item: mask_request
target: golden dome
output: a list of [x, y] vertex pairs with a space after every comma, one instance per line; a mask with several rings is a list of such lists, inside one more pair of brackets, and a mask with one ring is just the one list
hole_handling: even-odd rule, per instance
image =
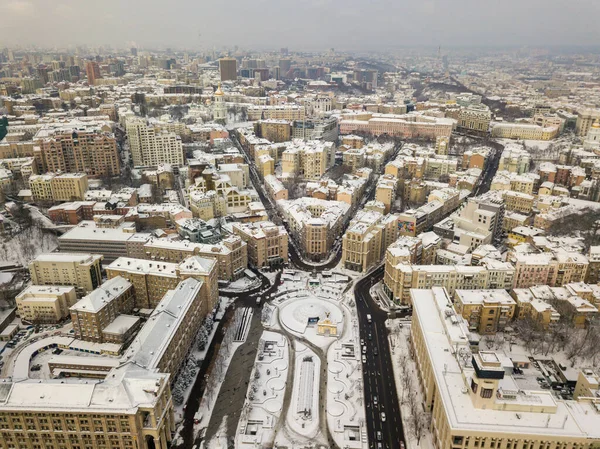
[[218, 89], [216, 91], [214, 95], [217, 96], [223, 96], [224, 94], [222, 90], [221, 89], [221, 85], [219, 82]]
[[600, 128], [600, 124], [597, 119], [596, 121], [593, 122], [592, 127], [593, 128], [599, 129]]

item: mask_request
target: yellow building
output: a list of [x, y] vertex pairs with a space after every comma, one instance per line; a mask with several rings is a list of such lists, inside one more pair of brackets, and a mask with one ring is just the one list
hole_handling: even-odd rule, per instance
[[120, 315], [130, 313], [134, 307], [133, 284], [122, 277], [118, 276], [110, 279], [96, 289], [85, 296], [69, 308], [75, 337], [82, 340], [100, 343], [108, 341], [102, 331]]
[[175, 263], [123, 257], [117, 259], [105, 268], [109, 280], [118, 277], [123, 277], [133, 284], [135, 297], [135, 308], [155, 308], [167, 292], [175, 288], [181, 280], [191, 277], [203, 281], [205, 288], [209, 289], [207, 296], [206, 313], [214, 307], [218, 298], [218, 273], [216, 260], [192, 256], [185, 259], [179, 264]]
[[268, 221], [253, 223], [233, 223], [233, 233], [238, 236], [248, 244], [248, 260], [254, 266], [259, 268], [288, 263], [288, 236], [287, 232], [283, 226], [278, 226]]
[[51, 201], [55, 202], [64, 201], [83, 201], [88, 188], [88, 179], [86, 174], [82, 173], [67, 173], [58, 175], [50, 174], [30, 176], [29, 181], [30, 187], [34, 201]]
[[78, 296], [89, 293], [98, 287], [102, 283], [101, 270], [101, 260], [104, 258], [100, 255], [82, 254], [58, 253], [41, 254], [29, 264], [29, 268], [32, 284], [37, 285], [52, 285], [75, 286]]
[[516, 308], [516, 302], [505, 290], [499, 289], [493, 290], [456, 290], [454, 296], [454, 301], [456, 312], [461, 315], [467, 322], [470, 330], [475, 331], [481, 334], [493, 334], [504, 329], [514, 316]]
[[257, 135], [270, 141], [276, 143], [291, 141], [291, 122], [284, 120], [277, 120], [273, 119], [271, 120], [259, 120], [255, 126], [257, 129]]
[[216, 259], [218, 271], [218, 279], [230, 281], [241, 277], [248, 264], [248, 259], [247, 244], [238, 236], [230, 236], [218, 244], [203, 244], [184, 241], [172, 241], [165, 239], [157, 239], [150, 241], [143, 246], [146, 260], [152, 260], [160, 263], [165, 262], [181, 263], [190, 256], [199, 256], [203, 258]]
[[274, 174], [274, 166], [275, 160], [270, 156], [266, 155], [258, 156], [257, 164], [258, 172], [261, 178], [265, 178], [266, 176]]
[[69, 286], [31, 285], [17, 295], [15, 299], [19, 316], [23, 322], [35, 323], [54, 324], [66, 319], [69, 315], [69, 307], [76, 303], [77, 299], [75, 288]]
[[342, 263], [344, 268], [360, 272], [364, 272], [376, 264], [380, 262], [388, 245], [396, 239], [398, 231], [397, 224], [397, 216], [385, 216], [380, 212], [369, 210], [364, 210], [357, 213], [356, 217], [352, 220], [343, 236], [342, 243]]
[[526, 386], [536, 385], [535, 376], [525, 385], [512, 375], [513, 363], [510, 359], [494, 352], [487, 351], [471, 352], [469, 331], [462, 318], [455, 315], [450, 298], [444, 290], [436, 287], [430, 290], [412, 290], [413, 315], [410, 339], [419, 377], [419, 383], [425, 399], [424, 408], [432, 413], [430, 428], [434, 447], [441, 449], [458, 449], [487, 448], [506, 449], [539, 448], [592, 449], [600, 443], [600, 431], [595, 418], [600, 401], [596, 398], [581, 398], [577, 401], [565, 401], [558, 399], [550, 391]]
[[524, 214], [530, 214], [532, 211], [535, 198], [529, 194], [511, 191], [504, 191], [503, 196], [505, 203], [505, 207], [507, 211], [513, 211]]
[[376, 188], [375, 196], [375, 200], [383, 203], [385, 207], [385, 214], [389, 213], [391, 209], [391, 206], [395, 199], [395, 193], [398, 180], [394, 176], [390, 175], [384, 175], [379, 178]]
[[508, 289], [512, 288], [515, 270], [511, 263], [488, 260], [482, 261], [479, 266], [429, 265], [414, 265], [403, 262], [396, 263], [396, 258], [386, 256], [384, 283], [384, 290], [388, 296], [397, 303], [408, 304], [410, 300], [410, 289], [427, 289], [437, 285], [446, 288], [451, 295], [458, 289], [469, 290], [500, 289]]

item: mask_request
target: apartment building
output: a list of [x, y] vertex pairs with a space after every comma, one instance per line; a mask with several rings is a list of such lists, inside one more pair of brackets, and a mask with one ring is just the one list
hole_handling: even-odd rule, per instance
[[276, 120], [273, 119], [269, 120], [260, 120], [255, 123], [255, 131], [258, 136], [266, 139], [274, 143], [286, 142], [291, 140], [291, 122], [284, 120]]
[[476, 132], [476, 133], [484, 135], [488, 133], [492, 116], [490, 109], [486, 106], [481, 104], [474, 104], [460, 109], [457, 116], [458, 122], [457, 126], [459, 130]]
[[69, 131], [62, 127], [54, 131], [48, 131], [43, 139], [37, 141], [39, 145], [39, 156], [43, 172], [78, 172], [85, 173], [90, 177], [120, 176], [120, 162], [115, 135], [104, 131], [99, 127], [84, 127], [80, 129], [74, 126]]
[[334, 142], [310, 141], [303, 141], [295, 140], [292, 145], [283, 151], [281, 159], [282, 163], [282, 179], [289, 178], [299, 177], [300, 179], [317, 180], [321, 178], [331, 163], [335, 150]]
[[397, 178], [391, 175], [382, 175], [378, 180], [375, 193], [375, 200], [380, 202], [384, 204], [384, 213], [386, 214], [390, 213], [392, 204], [395, 200], [396, 189], [398, 182]]
[[523, 214], [530, 214], [533, 208], [535, 197], [530, 194], [512, 191], [503, 191], [503, 195], [504, 203], [506, 210], [511, 211], [517, 212]]
[[284, 120], [290, 122], [296, 120], [303, 120], [306, 115], [305, 107], [304, 106], [289, 104], [283, 104], [281, 105], [254, 105], [249, 107], [247, 112], [248, 116], [248, 120], [259, 120], [263, 119], [278, 120]]
[[585, 448], [590, 449], [600, 440], [600, 433], [597, 428], [598, 400], [594, 398], [587, 398], [576, 401], [565, 401], [558, 399], [549, 391], [527, 386], [536, 384], [535, 378], [527, 379], [529, 383], [514, 377], [512, 371], [515, 361], [494, 352], [487, 351], [471, 352], [469, 331], [462, 318], [455, 315], [449, 295], [440, 287], [429, 290], [415, 290], [411, 292], [413, 307], [413, 319], [411, 327], [411, 343], [418, 371], [419, 383], [425, 399], [424, 408], [431, 412], [431, 431], [434, 446], [438, 448], [468, 449], [479, 447], [491, 447], [509, 449], [528, 447], [559, 447], [567, 449]]
[[586, 272], [585, 282], [589, 284], [598, 284], [600, 281], [600, 246], [591, 246], [588, 253], [588, 263], [589, 261], [588, 269]]
[[17, 312], [22, 321], [35, 324], [56, 324], [69, 317], [69, 307], [76, 303], [77, 297], [75, 287], [70, 286], [52, 285], [30, 285], [16, 296], [15, 300], [17, 308]]
[[[156, 369], [160, 372], [167, 372], [174, 376], [178, 373], [196, 336], [197, 331], [205, 317], [208, 290], [203, 288], [203, 282], [193, 278], [189, 278], [179, 282], [176, 288], [168, 291], [133, 341], [125, 354], [125, 358], [129, 358], [134, 362], [146, 367]], [[160, 344], [157, 348], [157, 336], [161, 337]]]
[[334, 240], [338, 237], [351, 207], [346, 202], [332, 201], [304, 197], [294, 200], [281, 200], [277, 203], [288, 223], [290, 233], [301, 253], [306, 257], [312, 260], [322, 260], [328, 256], [332, 248]]
[[434, 286], [440, 286], [446, 288], [451, 295], [457, 290], [511, 289], [514, 280], [515, 270], [511, 263], [497, 261], [485, 258], [481, 260], [479, 266], [439, 265], [417, 265], [407, 264], [403, 262], [397, 263], [395, 258], [386, 254], [386, 259], [384, 281], [384, 290], [390, 299], [394, 300], [396, 303], [409, 304], [410, 298], [410, 289], [428, 289]]
[[126, 131], [130, 146], [133, 162], [135, 166], [143, 166], [156, 167], [161, 164], [167, 163], [178, 167], [184, 165], [184, 158], [181, 138], [176, 134], [172, 132], [159, 132], [153, 126], [149, 125], [146, 119], [134, 116], [131, 116], [126, 118]]
[[529, 172], [531, 158], [529, 153], [524, 148], [521, 144], [509, 143], [504, 148], [499, 161], [498, 171], [507, 171], [511, 173], [521, 174]]
[[75, 286], [78, 297], [88, 293], [97, 288], [102, 283], [101, 270], [102, 255], [64, 253], [49, 253], [37, 256], [29, 265], [29, 270], [31, 277], [32, 285], [52, 285]]
[[[567, 284], [562, 287], [552, 287], [548, 285], [538, 285], [522, 289], [516, 288], [511, 292], [517, 303], [518, 318], [530, 318], [542, 328], [547, 328], [556, 323], [562, 318], [569, 321], [576, 328], [584, 328], [598, 316], [598, 308], [587, 299], [585, 293], [581, 292], [580, 285], [587, 287], [587, 284]], [[586, 290], [592, 290], [590, 285]]]
[[267, 221], [253, 223], [233, 223], [232, 227], [233, 233], [241, 238], [247, 244], [248, 250], [248, 262], [254, 266], [259, 268], [271, 266], [275, 266], [288, 263], [288, 236], [287, 232], [283, 226], [278, 226], [271, 222]]
[[591, 127], [596, 121], [600, 121], [600, 110], [594, 109], [586, 109], [588, 108], [578, 111], [575, 131], [578, 136], [582, 137], [586, 137]]
[[0, 446], [5, 448], [34, 447], [58, 449], [62, 447], [101, 448], [115, 447], [130, 449], [143, 446], [166, 449], [175, 429], [173, 407], [169, 385], [169, 374], [139, 367], [125, 360], [122, 365], [110, 371], [104, 381], [91, 380], [65, 379], [59, 381], [33, 379], [6, 381], [7, 387], [0, 403]]
[[228, 81], [237, 79], [237, 61], [235, 58], [231, 58], [227, 57], [228, 58], [220, 58], [219, 63], [220, 77], [221, 81]]
[[344, 268], [360, 272], [364, 272], [381, 261], [386, 248], [395, 241], [398, 235], [397, 216], [393, 215], [385, 215], [376, 211], [364, 209], [358, 212], [351, 221], [342, 239], [342, 263]]
[[105, 335], [104, 331], [119, 315], [131, 313], [135, 304], [133, 288], [133, 284], [122, 277], [118, 276], [108, 280], [69, 308], [75, 337], [82, 340], [100, 343], [106, 342], [117, 343], [125, 343], [139, 324], [139, 319], [133, 320], [131, 324], [121, 329], [119, 336]]
[[175, 288], [181, 280], [191, 277], [202, 281], [207, 291], [206, 313], [214, 307], [218, 298], [218, 276], [217, 263], [215, 259], [209, 259], [191, 255], [180, 263], [164, 262], [158, 262], [149, 260], [124, 257], [119, 258], [106, 267], [107, 279], [112, 279], [116, 277], [122, 277], [132, 283], [134, 292], [135, 307], [152, 309], [156, 307], [167, 292]]
[[537, 285], [560, 286], [574, 282], [584, 282], [588, 265], [588, 261], [587, 257], [579, 253], [564, 251], [555, 251], [536, 254], [524, 254], [518, 253], [513, 256], [515, 267], [515, 279], [514, 288], [525, 288]]
[[211, 245], [207, 244], [194, 243], [185, 241], [173, 241], [165, 239], [153, 239], [147, 242], [144, 246], [145, 259], [160, 262], [170, 262], [179, 263], [191, 256], [197, 256], [217, 260], [218, 274], [218, 280], [232, 281], [241, 277], [248, 264], [248, 253], [247, 244], [239, 236], [233, 235], [222, 240], [220, 243]]
[[457, 289], [454, 294], [454, 305], [456, 312], [464, 318], [468, 324], [469, 330], [477, 332], [480, 334], [493, 334], [503, 330], [514, 317], [516, 309], [516, 302], [506, 291], [501, 289], [487, 290], [461, 290]]
[[33, 201], [48, 202], [54, 202], [79, 201], [83, 200], [88, 189], [88, 176], [84, 173], [64, 173], [62, 174], [55, 174], [33, 175], [29, 177], [29, 184], [32, 194]]

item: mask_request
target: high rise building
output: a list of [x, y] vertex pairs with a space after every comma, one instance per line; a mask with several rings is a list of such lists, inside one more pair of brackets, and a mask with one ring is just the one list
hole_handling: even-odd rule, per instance
[[86, 64], [86, 72], [89, 86], [90, 85], [95, 85], [95, 81], [102, 78], [100, 71], [100, 68], [97, 62], [93, 61], [88, 61]]
[[291, 69], [291, 59], [287, 58], [280, 58], [279, 63], [280, 73], [282, 78], [286, 78], [288, 73]]
[[81, 131], [74, 128], [70, 130], [62, 129], [41, 140], [40, 147], [41, 164], [44, 171], [55, 172], [86, 172], [90, 177], [116, 176], [120, 175], [120, 162], [116, 140], [114, 134], [103, 132], [99, 129], [88, 129]]
[[157, 166], [164, 163], [180, 166], [184, 165], [183, 151], [181, 138], [174, 133], [170, 132], [166, 132], [158, 133], [154, 127], [148, 125], [147, 120], [135, 116], [127, 117], [126, 124], [126, 131], [130, 146], [133, 162], [135, 166]]
[[221, 81], [233, 80], [237, 80], [237, 60], [234, 58], [219, 58], [219, 64]]

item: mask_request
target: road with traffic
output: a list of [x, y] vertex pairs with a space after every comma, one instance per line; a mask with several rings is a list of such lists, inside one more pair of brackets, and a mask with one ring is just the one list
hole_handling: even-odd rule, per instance
[[[361, 342], [361, 351], [367, 360], [363, 365], [363, 378], [367, 428], [370, 447], [377, 448], [380, 442], [383, 449], [400, 449], [401, 444], [404, 440], [404, 434], [393, 370], [387, 329], [384, 324], [389, 314], [379, 308], [369, 293], [370, 288], [383, 278], [384, 266], [381, 266], [359, 281], [356, 285], [354, 290], [358, 314]], [[382, 413], [385, 413], [385, 419], [382, 419]]]

